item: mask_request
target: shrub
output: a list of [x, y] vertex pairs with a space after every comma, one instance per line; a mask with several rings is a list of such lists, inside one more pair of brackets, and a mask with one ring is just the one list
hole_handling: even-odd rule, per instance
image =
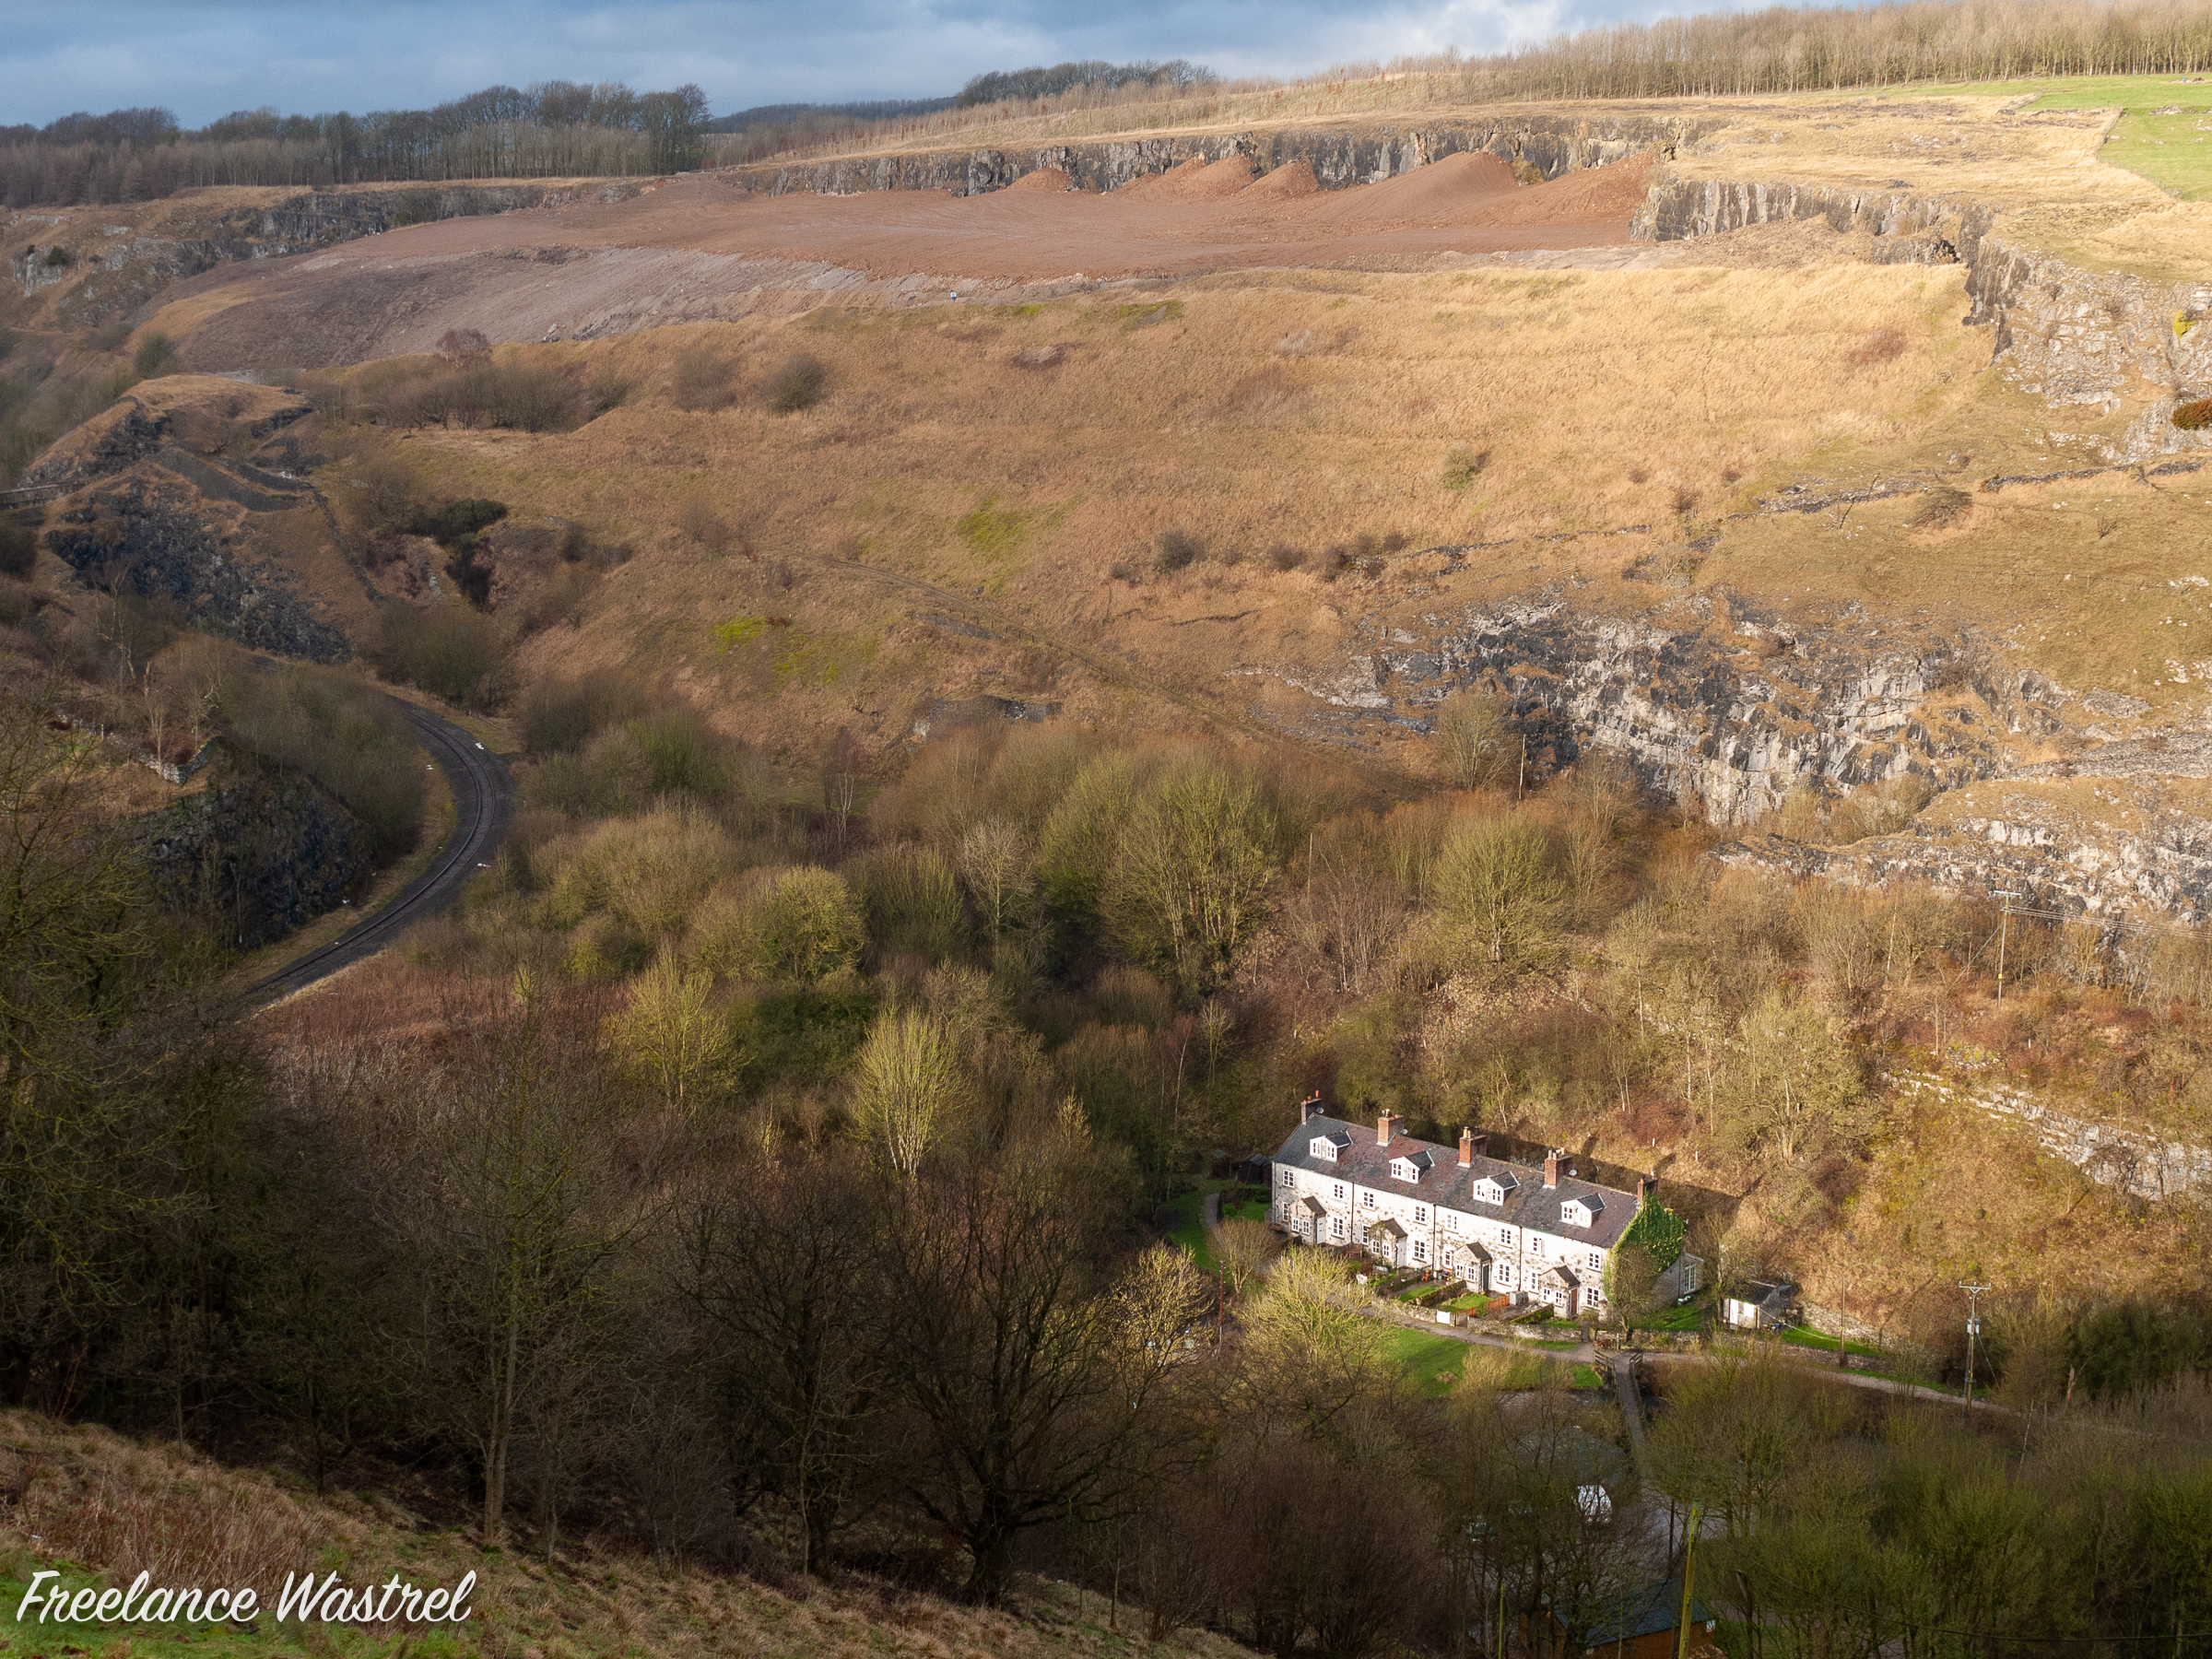
[[670, 708], [631, 722], [629, 728], [646, 762], [648, 786], [656, 795], [681, 791], [710, 798], [723, 794], [728, 782], [720, 743], [696, 713], [687, 708]]
[[531, 689], [520, 712], [521, 731], [526, 747], [535, 754], [564, 753], [579, 750], [603, 729], [638, 716], [645, 709], [645, 694], [635, 683], [618, 674], [600, 672], [571, 681], [544, 681]]
[[1352, 562], [1352, 555], [1348, 547], [1339, 544], [1329, 547], [1319, 557], [1316, 573], [1325, 582], [1335, 582]]
[[911, 952], [938, 962], [957, 950], [966, 932], [966, 918], [954, 873], [945, 859], [933, 849], [910, 843], [874, 850], [855, 860], [853, 868], [865, 911], [869, 935], [880, 949]]
[[71, 262], [71, 257], [64, 248], [56, 246], [50, 249], [44, 259], [44, 264], [51, 268], [66, 267]]
[[1110, 565], [1107, 573], [1109, 581], [1126, 582], [1135, 586], [1140, 580], [1140, 573], [1137, 567], [1131, 561], [1116, 561]]
[[372, 857], [381, 862], [407, 852], [416, 842], [422, 813], [423, 775], [417, 745], [401, 714], [383, 698], [325, 670], [301, 667], [286, 670], [254, 682], [251, 695], [239, 698], [229, 726], [231, 736], [246, 750], [307, 774], [347, 806], [365, 830]]
[[860, 907], [843, 877], [817, 866], [800, 866], [778, 871], [765, 882], [746, 910], [730, 964], [759, 981], [813, 985], [850, 975], [857, 967], [867, 938]]
[[1497, 696], [1469, 689], [1453, 695], [1441, 706], [1435, 723], [1442, 770], [1453, 782], [1469, 788], [1489, 787], [1505, 781], [1519, 754], [1519, 740], [1511, 726], [1509, 707]]
[[37, 533], [13, 515], [0, 515], [0, 574], [18, 578], [29, 578], [35, 567], [37, 546]]
[[827, 369], [819, 360], [807, 354], [800, 353], [788, 358], [771, 377], [765, 389], [767, 406], [777, 413], [790, 413], [811, 407], [820, 400], [827, 388]]
[[1164, 574], [1185, 569], [1203, 555], [1203, 544], [1180, 526], [1164, 532], [1157, 538], [1155, 566], [1159, 572]]
[[2172, 422], [2175, 427], [2186, 430], [2199, 430], [2212, 428], [2212, 397], [2205, 397], [2177, 406], [2172, 417]]
[[425, 609], [397, 605], [386, 606], [380, 615], [381, 640], [377, 662], [385, 674], [452, 701], [485, 708], [499, 700], [505, 655], [492, 624], [474, 611], [446, 605]]
[[182, 372], [184, 368], [182, 359], [170, 335], [158, 331], [149, 334], [140, 342], [134, 358], [134, 369], [140, 379], [153, 379]]
[[695, 411], [712, 411], [726, 407], [735, 400], [730, 386], [732, 371], [729, 362], [701, 347], [690, 347], [677, 357], [670, 383], [670, 396], [678, 408]]
[[603, 368], [593, 375], [586, 387], [585, 401], [589, 410], [588, 418], [594, 418], [626, 404], [635, 390], [635, 382], [618, 375], [610, 368]]
[[1282, 542], [1277, 542], [1268, 547], [1264, 557], [1268, 564], [1277, 571], [1288, 572], [1303, 567], [1307, 561], [1307, 554], [1301, 549]]
[[1671, 500], [1672, 509], [1676, 514], [1685, 516], [1694, 512], [1700, 501], [1699, 494], [1686, 487], [1677, 487], [1673, 492]]
[[1446, 488], [1464, 489], [1488, 467], [1491, 453], [1486, 449], [1478, 453], [1465, 445], [1457, 445], [1448, 453], [1443, 470], [1443, 481]]
[[1958, 522], [1971, 511], [1972, 498], [1966, 492], [1947, 485], [1936, 485], [1924, 492], [1921, 500], [1908, 519], [1909, 525], [1918, 528], [1942, 528]]
[[455, 371], [406, 385], [390, 394], [383, 406], [384, 420], [398, 426], [454, 425], [469, 429], [489, 426], [531, 431], [566, 430], [578, 423], [580, 394], [574, 381], [559, 371], [540, 365], [465, 360]]

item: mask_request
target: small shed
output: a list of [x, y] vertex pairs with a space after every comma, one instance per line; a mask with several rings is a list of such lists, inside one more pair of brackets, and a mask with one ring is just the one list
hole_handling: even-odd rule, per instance
[[[1619, 1659], [1674, 1659], [1677, 1645], [1683, 1586], [1679, 1577], [1625, 1594], [1615, 1607], [1593, 1619], [1574, 1645], [1593, 1659], [1610, 1654]], [[1711, 1638], [1715, 1623], [1707, 1604], [1693, 1594], [1689, 1606], [1693, 1647], [1699, 1645], [1698, 1637]], [[1555, 1628], [1562, 1623], [1554, 1614]]]
[[1746, 1281], [1722, 1299], [1723, 1323], [1733, 1328], [1757, 1331], [1788, 1327], [1798, 1324], [1798, 1286], [1786, 1280], [1753, 1278]]

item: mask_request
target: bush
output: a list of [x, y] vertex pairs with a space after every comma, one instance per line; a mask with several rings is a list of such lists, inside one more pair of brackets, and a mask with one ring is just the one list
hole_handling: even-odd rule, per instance
[[1487, 450], [1477, 453], [1464, 445], [1455, 446], [1448, 453], [1443, 470], [1443, 483], [1447, 488], [1465, 489], [1486, 469], [1490, 458], [1490, 452]]
[[906, 844], [870, 851], [853, 862], [853, 874], [862, 894], [869, 934], [880, 949], [912, 952], [937, 962], [956, 952], [966, 933], [966, 917], [955, 876], [944, 857], [928, 847]]
[[1187, 568], [1203, 555], [1204, 545], [1183, 529], [1177, 527], [1164, 532], [1157, 538], [1155, 566], [1159, 574], [1169, 573]]
[[606, 727], [636, 717], [644, 711], [647, 702], [642, 689], [622, 676], [597, 672], [572, 681], [542, 682], [532, 689], [524, 700], [519, 717], [525, 747], [536, 754], [577, 752]]
[[1282, 542], [1277, 542], [1269, 547], [1264, 556], [1267, 563], [1277, 571], [1288, 572], [1302, 568], [1307, 561], [1307, 554], [1301, 549]]
[[51, 268], [59, 268], [67, 266], [71, 262], [71, 257], [65, 250], [58, 245], [50, 249], [44, 259], [45, 265]]
[[453, 702], [486, 708], [500, 700], [505, 654], [492, 624], [473, 611], [447, 606], [423, 609], [397, 605], [386, 606], [380, 615], [381, 642], [376, 656], [379, 667], [389, 676]]
[[726, 965], [762, 982], [807, 985], [848, 978], [857, 967], [867, 938], [860, 907], [842, 877], [813, 865], [782, 869], [769, 877], [746, 909]]
[[677, 359], [671, 382], [671, 398], [680, 409], [698, 411], [718, 410], [728, 406], [735, 397], [730, 388], [731, 367], [723, 358], [695, 347], [681, 353]]
[[1908, 519], [1908, 524], [1917, 528], [1946, 528], [1967, 515], [1971, 511], [1972, 500], [1969, 494], [1951, 486], [1936, 485], [1924, 492], [1920, 502]]
[[364, 829], [372, 858], [381, 863], [411, 850], [417, 840], [423, 810], [424, 775], [418, 745], [404, 717], [386, 699], [324, 669], [291, 668], [255, 682], [249, 696], [240, 697], [229, 727], [233, 739], [248, 751], [305, 773], [346, 806]]
[[21, 579], [29, 577], [35, 568], [38, 541], [36, 532], [13, 515], [0, 515], [0, 574]]
[[2205, 397], [2180, 405], [2173, 413], [2172, 425], [2185, 430], [2199, 430], [2212, 428], [2212, 397]]
[[493, 427], [537, 432], [565, 430], [578, 424], [581, 393], [572, 378], [552, 368], [524, 363], [498, 363], [488, 361], [468, 362], [454, 371], [402, 386], [385, 400], [383, 413], [386, 423], [402, 426], [456, 425], [465, 429]]
[[152, 379], [182, 372], [184, 364], [169, 335], [158, 331], [144, 336], [134, 356], [134, 369], [140, 379]]
[[788, 358], [771, 377], [764, 390], [769, 408], [779, 413], [790, 413], [811, 407], [820, 400], [827, 388], [827, 369], [819, 360], [807, 354], [800, 353]]

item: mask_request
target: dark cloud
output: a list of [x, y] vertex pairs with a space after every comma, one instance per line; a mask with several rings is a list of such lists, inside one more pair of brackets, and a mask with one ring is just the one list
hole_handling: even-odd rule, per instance
[[699, 82], [718, 112], [770, 101], [933, 96], [951, 91], [978, 71], [1073, 58], [1194, 58], [1229, 74], [1300, 74], [1339, 62], [1441, 50], [1490, 51], [1612, 12], [1646, 14], [1646, 6], [1567, 0], [1449, 0], [1431, 6], [1394, 0], [1130, 0], [1109, 8], [1065, 0], [841, 0], [834, 6], [776, 0], [685, 0], [618, 6], [564, 0], [526, 6], [502, 0], [335, 5], [327, 0], [74, 0], [17, 8], [0, 44], [0, 121], [43, 122], [74, 110], [167, 103], [190, 125], [234, 110], [271, 103], [288, 112], [421, 106], [496, 83], [554, 78], [624, 80], [641, 88]]

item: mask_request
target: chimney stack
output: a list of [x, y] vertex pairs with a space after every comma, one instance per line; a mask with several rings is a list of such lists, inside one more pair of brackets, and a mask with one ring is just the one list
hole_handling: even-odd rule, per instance
[[1639, 1208], [1646, 1202], [1649, 1197], [1653, 1182], [1650, 1176], [1639, 1176], [1636, 1194]]
[[1319, 1105], [1321, 1099], [1321, 1091], [1315, 1089], [1300, 1100], [1300, 1118], [1301, 1125], [1309, 1121], [1313, 1112]]
[[1387, 1147], [1396, 1138], [1403, 1125], [1403, 1121], [1395, 1112], [1386, 1110], [1379, 1115], [1377, 1132], [1378, 1145]]
[[1458, 1158], [1460, 1166], [1464, 1168], [1470, 1166], [1476, 1154], [1476, 1138], [1470, 1127], [1463, 1127], [1460, 1135]]
[[1558, 1188], [1559, 1174], [1559, 1152], [1555, 1148], [1547, 1151], [1545, 1165], [1545, 1185], [1547, 1190]]

